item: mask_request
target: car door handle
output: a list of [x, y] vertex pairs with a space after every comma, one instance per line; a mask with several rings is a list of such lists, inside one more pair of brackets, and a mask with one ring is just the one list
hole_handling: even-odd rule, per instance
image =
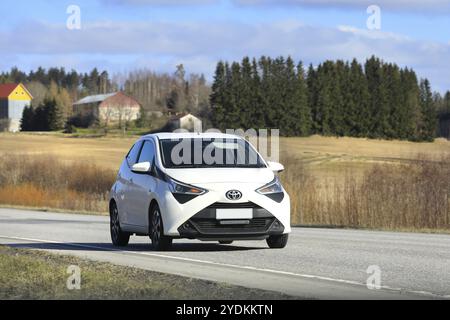
[[128, 181], [131, 183], [133, 183], [133, 178], [132, 178]]

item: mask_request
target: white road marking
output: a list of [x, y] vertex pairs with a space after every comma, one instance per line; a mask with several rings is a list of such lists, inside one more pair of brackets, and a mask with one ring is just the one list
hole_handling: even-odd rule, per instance
[[[241, 269], [276, 274], [311, 279], [340, 283], [351, 285], [366, 287], [366, 284], [350, 280], [339, 279], [321, 276], [295, 273], [286, 271], [277, 270], [238, 265], [222, 263], [211, 261], [180, 257], [147, 252], [129, 251], [113, 248], [108, 248], [84, 244], [40, 239], [27, 238], [6, 236], [0, 235], [0, 238], [12, 240], [28, 241], [33, 242], [54, 244], [85, 248], [96, 249], [107, 251], [112, 251], [146, 256], [150, 256], [175, 260], [189, 262], [204, 264], [214, 265], [231, 268]], [[403, 293], [426, 296], [443, 299], [450, 299], [450, 295], [441, 295], [425, 291], [418, 291], [408, 290], [387, 286], [381, 286], [381, 290], [389, 291], [401, 294]]]

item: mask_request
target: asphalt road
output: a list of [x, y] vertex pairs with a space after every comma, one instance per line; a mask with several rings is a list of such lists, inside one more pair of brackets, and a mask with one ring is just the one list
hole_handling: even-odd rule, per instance
[[[110, 243], [108, 217], [38, 212], [8, 209], [0, 209], [0, 243], [18, 247], [41, 249], [60, 253], [76, 255], [84, 258], [203, 279], [262, 289], [278, 291], [302, 298], [341, 299], [450, 299], [450, 235], [443, 235], [328, 229], [294, 228], [287, 247], [281, 250], [268, 249], [264, 241], [236, 242], [230, 245], [184, 240], [175, 240], [173, 250], [162, 253], [150, 251], [148, 237], [132, 237], [129, 246], [123, 250], [115, 249]], [[367, 273], [369, 266], [379, 270], [381, 289], [367, 289], [367, 279], [372, 275]]]

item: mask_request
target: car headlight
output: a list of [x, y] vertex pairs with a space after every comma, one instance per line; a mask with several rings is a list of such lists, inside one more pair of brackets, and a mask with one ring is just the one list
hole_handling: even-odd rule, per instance
[[278, 177], [276, 176], [273, 181], [256, 190], [257, 193], [264, 195], [275, 201], [279, 203], [284, 199], [284, 192], [280, 181]]
[[174, 194], [195, 195], [195, 196], [204, 194], [208, 191], [206, 190], [201, 188], [186, 184], [182, 183], [171, 178], [168, 178], [168, 182], [170, 191]]
[[264, 195], [276, 193], [282, 193], [283, 191], [283, 187], [282, 189], [281, 183], [278, 177], [275, 177], [275, 179], [269, 183], [262, 187], [256, 190], [256, 192], [257, 192]]

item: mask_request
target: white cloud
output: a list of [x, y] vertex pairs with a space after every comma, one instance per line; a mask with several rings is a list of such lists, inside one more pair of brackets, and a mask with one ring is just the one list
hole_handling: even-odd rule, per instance
[[239, 22], [217, 21], [213, 23], [200, 22], [178, 23], [161, 21], [133, 23], [101, 22], [84, 24], [82, 31], [70, 31], [58, 25], [35, 22], [21, 25], [10, 31], [0, 31], [0, 55], [1, 67], [5, 68], [6, 51], [11, 66], [15, 64], [36, 65], [43, 61], [56, 64], [60, 62], [71, 67], [96, 65], [100, 68], [109, 68], [113, 70], [132, 69], [136, 67], [148, 67], [172, 72], [176, 63], [184, 63], [191, 72], [203, 72], [210, 77], [214, 69], [214, 64], [218, 59], [235, 60], [240, 59], [244, 56], [276, 55], [290, 55], [307, 63], [317, 64], [326, 59], [344, 59], [349, 60], [355, 57], [362, 61], [374, 54], [385, 60], [414, 68], [420, 76], [430, 78], [434, 87], [439, 90], [450, 89], [450, 44], [419, 41], [397, 34], [359, 29], [349, 26], [341, 26], [334, 28], [309, 26], [293, 20], [287, 21], [248, 24]]

